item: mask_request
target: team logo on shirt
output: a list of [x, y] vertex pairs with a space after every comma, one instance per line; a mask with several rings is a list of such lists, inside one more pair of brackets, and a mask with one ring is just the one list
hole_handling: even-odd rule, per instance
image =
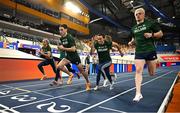
[[62, 41], [62, 45], [67, 45], [68, 43], [67, 39], [63, 39]]
[[135, 33], [137, 33], [143, 31], [147, 29], [146, 25], [142, 24], [144, 25], [142, 25], [135, 27], [134, 32]]
[[108, 51], [108, 50], [107, 46], [101, 46], [99, 47], [98, 47], [97, 51], [100, 52]]

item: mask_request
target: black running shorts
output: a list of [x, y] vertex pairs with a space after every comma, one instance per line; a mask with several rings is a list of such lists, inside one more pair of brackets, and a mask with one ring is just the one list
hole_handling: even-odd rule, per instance
[[135, 59], [143, 59], [147, 61], [152, 60], [153, 60], [157, 59], [157, 55], [156, 51], [151, 51], [153, 52], [140, 53], [135, 53]]

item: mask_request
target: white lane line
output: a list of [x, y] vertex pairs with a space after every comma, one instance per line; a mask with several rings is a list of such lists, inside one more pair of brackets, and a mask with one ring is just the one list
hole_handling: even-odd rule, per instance
[[[46, 82], [45, 82], [37, 84], [25, 85], [21, 86], [23, 85], [19, 86], [17, 86], [15, 87], [22, 88], [27, 88], [33, 86], [39, 86], [43, 85], [41, 86], [49, 84], [53, 81], [48, 80], [50, 81]], [[3, 85], [1, 86], [7, 87], [9, 88], [6, 88], [0, 89], [0, 91], [11, 89], [14, 89], [12, 88], [11, 87], [12, 84], [8, 85]], [[123, 74], [123, 76], [123, 77], [120, 75], [121, 76], [117, 78], [126, 78], [128, 76], [124, 76], [125, 75], [133, 75], [130, 73], [125, 73], [127, 74]], [[73, 80], [73, 82], [78, 82], [76, 81], [80, 82], [78, 81], [84, 81], [84, 79], [75, 79], [77, 80]], [[92, 80], [97, 76], [93, 76], [89, 78], [91, 80], [92, 78]], [[67, 86], [69, 86], [68, 84]]]
[[[22, 86], [23, 83], [19, 83], [21, 84], [21, 86], [17, 86], [15, 87], [21, 88], [25, 88], [33, 86], [38, 86], [50, 84], [54, 79], [52, 81], [48, 80], [48, 82], [45, 81], [41, 83], [36, 84], [36, 83], [28, 85], [24, 85]], [[9, 87], [7, 88], [1, 89], [0, 88], [0, 92], [2, 90], [12, 89], [10, 87], [9, 89], [10, 86], [14, 84], [10, 84], [9, 86], [8, 84]], [[77, 80], [73, 80], [73, 82], [82, 81], [85, 79], [79, 79]], [[90, 79], [94, 79], [94, 75], [93, 77], [90, 77]], [[8, 87], [7, 86], [7, 85], [3, 85], [2, 86]]]
[[[38, 103], [50, 100], [64, 97], [73, 95], [85, 92], [89, 93], [85, 90], [80, 90], [82, 91], [79, 91], [67, 94], [54, 97], [50, 98], [37, 101], [34, 102], [21, 105], [12, 107], [14, 109], [26, 106]], [[128, 81], [133, 80], [135, 79], [133, 78], [134, 79], [130, 79], [121, 81], [114, 83], [116, 84]], [[90, 89], [93, 90], [93, 88]], [[99, 86], [102, 87], [104, 86]]]
[[32, 93], [31, 92], [42, 95], [50, 97], [54, 97], [54, 96], [42, 93], [36, 92], [37, 91], [32, 91], [24, 89], [14, 87], [6, 85], [8, 87], [9, 87], [19, 90], [24, 91], [28, 93]]
[[[91, 104], [83, 102], [69, 99], [65, 98], [57, 98], [59, 99], [72, 102], [80, 104], [89, 106]], [[115, 112], [126, 113], [126, 112], [121, 111], [110, 108], [100, 106], [98, 107], [104, 109]], [[34, 92], [35, 93], [46, 96], [50, 97], [54, 97], [55, 96], [47, 95], [42, 93]]]
[[[48, 82], [45, 81], [45, 82], [42, 83], [39, 83], [39, 84], [30, 84], [30, 85], [24, 85], [22, 86], [22, 85], [21, 86], [15, 86], [19, 88], [27, 88], [27, 87], [31, 87], [31, 86], [40, 86], [40, 85], [46, 85], [46, 84], [50, 84], [52, 81], [49, 80]], [[126, 75], [132, 75], [132, 73], [125, 73], [125, 74], [123, 74], [123, 77], [122, 77], [122, 75], [119, 75], [118, 78], [126, 78], [127, 76]], [[1, 92], [3, 90], [11, 89], [11, 88], [9, 88], [11, 85], [13, 85], [13, 84], [11, 84], [7, 86], [7, 85], [1, 85], [6, 87], [8, 87], [8, 88], [0, 89]], [[78, 81], [79, 82], [79, 81], [84, 81], [84, 79], [76, 79], [76, 80], [73, 80], [73, 82], [77, 82]], [[92, 76], [89, 79], [94, 79], [96, 76]], [[22, 84], [20, 83], [20, 84]], [[121, 73], [122, 74], [122, 73]], [[53, 79], [54, 80], [54, 79]]]
[[[89, 106], [91, 104], [87, 103], [78, 101], [65, 98], [57, 98], [59, 99], [72, 102], [80, 104]], [[110, 108], [99, 106], [99, 108], [104, 109], [115, 112], [126, 113], [126, 112], [121, 111]], [[54, 96], [41, 93], [35, 92], [33, 93], [35, 93], [46, 96], [50, 97], [54, 97]]]
[[54, 96], [42, 93], [36, 92], [37, 91], [32, 91], [33, 93], [45, 96], [50, 97], [54, 97]]
[[[87, 103], [86, 103], [78, 101], [65, 98], [58, 98], [60, 99], [72, 102], [85, 105], [89, 106], [91, 104]], [[110, 108], [99, 106], [99, 108], [111, 111], [112, 112], [126, 113], [128, 113], [123, 111], [122, 111]]]
[[[50, 91], [50, 90], [54, 90], [54, 89], [61, 89], [61, 88], [65, 88], [65, 87], [73, 87], [73, 86], [84, 85], [85, 83], [73, 84], [73, 85], [64, 85], [64, 86], [60, 86], [60, 87], [52, 87], [52, 88], [46, 88], [46, 89], [34, 90], [34, 91], [38, 91], [39, 93], [40, 91]], [[17, 94], [5, 95], [5, 96], [0, 96], [0, 98], [9, 97], [9, 96], [20, 95], [20, 94], [27, 94], [28, 92], [16, 93]], [[119, 77], [118, 79], [121, 79], [121, 78], [128, 78], [132, 76], [124, 76], [124, 77]], [[28, 90], [32, 92], [33, 90]], [[95, 83], [95, 82], [91, 82], [91, 83]], [[8, 87], [12, 87], [12, 86], [8, 86]], [[132, 75], [133, 76], [133, 75]]]
[[8, 88], [0, 89], [2, 90], [9, 89], [13, 87], [6, 85], [1, 85]]
[[20, 88], [16, 88], [14, 89], [26, 92], [30, 92], [29, 93], [32, 91]]
[[114, 112], [123, 113], [128, 113], [123, 111], [122, 111], [110, 108], [100, 106], [98, 107], [104, 109], [109, 110]]
[[[80, 104], [89, 106], [91, 104], [87, 103], [78, 101], [65, 98], [57, 98], [59, 99], [72, 102]], [[107, 108], [99, 106], [100, 108], [108, 110], [115, 112], [126, 113], [126, 112], [119, 111], [114, 109], [109, 108], [105, 107]], [[54, 97], [54, 96], [46, 94], [33, 91], [31, 92], [38, 94], [49, 97]], [[11, 87], [11, 86], [10, 85], [10, 87]]]
[[[89, 106], [91, 104], [87, 103], [86, 103], [78, 101], [65, 98], [58, 98], [60, 99], [72, 102], [85, 105]], [[123, 111], [122, 111], [110, 108], [99, 106], [99, 108], [111, 111], [112, 112], [126, 113], [128, 113]]]
[[4, 84], [0, 85], [6, 88], [0, 88], [0, 91], [6, 89], [8, 89], [7, 86], [5, 86]]
[[[91, 104], [87, 103], [78, 101], [65, 98], [57, 98], [59, 99], [72, 102], [85, 105], [89, 106]], [[31, 92], [38, 94], [49, 97], [54, 97], [54, 96], [46, 94], [33, 91]], [[113, 111], [119, 112], [121, 111], [119, 111], [114, 109], [102, 107], [100, 107], [100, 108], [112, 111], [115, 112]], [[13, 87], [11, 86], [6, 86], [9, 87]], [[123, 113], [125, 112], [120, 112], [122, 113]]]
[[[78, 83], [80, 84], [67, 85], [57, 87], [47, 88], [46, 89], [34, 90], [34, 91], [38, 92], [43, 91], [48, 91], [56, 89], [62, 89], [60, 88], [70, 87], [71, 85], [71, 87], [80, 85], [84, 85], [86, 83]], [[2, 96], [0, 96], [0, 98], [2, 98], [12, 96], [21, 94], [25, 94], [29, 92], [21, 92], [23, 93], [18, 93], [10, 95]], [[33, 92], [33, 90], [31, 90], [29, 91]]]
[[86, 105], [91, 105], [88, 103], [86, 103], [78, 101], [65, 98], [58, 98], [60, 99], [72, 102], [81, 104]]
[[[67, 85], [56, 87], [49, 88], [37, 90], [34, 90], [35, 91], [49, 91], [55, 89], [59, 89], [67, 87], [68, 87], [72, 86], [70, 87], [81, 85], [86, 83], [81, 83], [79, 84], [73, 84], [73, 86], [71, 85]], [[0, 98], [2, 98], [12, 96], [21, 94], [25, 94], [29, 92], [21, 92], [23, 93], [18, 93], [10, 95], [2, 96], [0, 96]], [[29, 91], [33, 92], [33, 90], [32, 90]]]
[[[77, 112], [78, 113], [82, 113], [93, 108], [98, 106], [113, 99], [127, 93], [135, 89], [135, 87], [132, 88], [123, 92], [112, 97], [100, 102], [88, 107]], [[172, 71], [169, 72], [164, 74], [153, 79], [146, 82], [141, 85], [142, 86], [143, 86], [151, 82], [163, 77], [164, 76], [168, 74], [174, 72]]]
[[[25, 86], [20, 85], [22, 86], [17, 86], [15, 87], [21, 88], [25, 88], [29, 87], [34, 86], [46, 85], [50, 83], [51, 82], [49, 79], [47, 83], [45, 80], [45, 82], [37, 84], [23, 85]], [[119, 73], [122, 75], [118, 75], [118, 78], [124, 78], [129, 77], [134, 75], [134, 72], [130, 73]], [[72, 81], [74, 82], [79, 81], [77, 82], [82, 81], [85, 79], [77, 79]], [[9, 88], [9, 86], [8, 84], [8, 88], [0, 89], [0, 91], [11, 89], [13, 88]], [[162, 70], [158, 70], [157, 73], [163, 72], [163, 70], [161, 71]], [[93, 76], [91, 77], [89, 78], [92, 79], [93, 79], [97, 76]], [[7, 87], [7, 85], [3, 85], [1, 86]], [[145, 72], [146, 74], [149, 72]], [[129, 75], [131, 76], [126, 76]], [[12, 85], [11, 83], [10, 85]]]
[[[45, 81], [41, 83], [36, 83], [27, 85], [23, 85], [22, 87], [22, 84], [26, 84], [24, 83], [19, 83], [21, 84], [20, 86], [16, 86], [16, 87], [23, 88], [28, 87], [35, 86], [39, 85], [37, 86], [42, 85], [49, 84], [51, 82], [49, 81]], [[9, 86], [13, 85], [14, 84], [9, 84]], [[0, 89], [3, 90], [5, 89]], [[7, 87], [6, 89], [8, 89]], [[8, 84], [7, 83], [7, 85], [8, 85]], [[5, 86], [5, 85], [4, 84], [4, 86]]]
[[175, 79], [168, 92], [161, 105], [157, 113], [164, 113], [165, 112], [165, 108], [168, 103], [168, 102], [170, 98], [170, 96], [172, 92], [174, 86], [177, 80], [178, 76], [178, 74]]
[[[34, 91], [40, 92], [40, 91], [50, 91], [50, 90], [54, 90], [54, 89], [61, 89], [61, 88], [70, 87], [70, 86], [73, 87], [73, 86], [84, 85], [84, 83], [79, 83], [79, 84], [73, 84], [73, 86], [69, 85], [60, 86], [60, 87], [52, 87], [52, 88], [46, 88], [46, 89], [34, 90]], [[11, 95], [4, 95], [4, 96], [0, 96], [0, 98], [9, 97], [9, 96], [14, 96], [15, 95], [27, 94], [28, 92], [16, 93], [16, 94], [11, 94]], [[128, 78], [135, 75], [131, 75], [131, 76], [124, 76], [122, 77], [120, 76], [120, 77], [118, 77], [118, 79], [116, 80], [117, 81], [118, 79], [122, 79], [122, 78]], [[155, 74], [164, 73], [164, 72], [161, 71]], [[126, 73], [124, 75], [130, 75], [129, 73]], [[91, 83], [95, 83], [95, 82], [91, 82]], [[8, 87], [11, 87], [11, 86], [8, 86]], [[166, 73], [166, 72], [165, 73]], [[148, 76], [147, 76], [148, 77]], [[32, 91], [32, 90], [31, 90]], [[30, 92], [29, 93], [30, 93]]]
[[[20, 86], [16, 86], [16, 87], [23, 88], [34, 86], [35, 86], [39, 85], [37, 86], [49, 84], [51, 82], [45, 82], [43, 83], [36, 84], [30, 85], [26, 85], [18, 87]], [[9, 88], [0, 89], [0, 91], [7, 90], [12, 90], [14, 89], [7, 87]], [[5, 85], [4, 85], [2, 86], [7, 86]], [[23, 84], [23, 83], [22, 82], [22, 84]], [[12, 85], [12, 84], [11, 83], [11, 85]]]
[[30, 93], [32, 91], [24, 89], [23, 89], [16, 87], [9, 86], [7, 85], [3, 85], [12, 89], [20, 90], [21, 91]]

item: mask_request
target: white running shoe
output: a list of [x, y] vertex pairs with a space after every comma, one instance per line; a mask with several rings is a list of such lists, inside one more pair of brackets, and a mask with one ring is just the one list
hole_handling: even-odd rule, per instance
[[59, 85], [63, 85], [63, 79], [58, 79], [57, 84]]
[[94, 89], [95, 91], [99, 89], [99, 86], [96, 86]]
[[105, 79], [103, 85], [103, 87], [107, 87], [107, 83], [108, 81], [109, 80]]
[[117, 74], [115, 72], [114, 77], [114, 81], [118, 80], [117, 79]]
[[142, 94], [136, 94], [136, 95], [133, 100], [133, 101], [138, 102], [143, 98]]
[[113, 83], [111, 84], [110, 85], [110, 90], [114, 89], [113, 85], [115, 84]]
[[50, 86], [58, 86], [63, 85], [63, 80], [62, 79], [58, 79], [58, 81], [56, 81], [54, 80], [51, 84], [50, 82]]
[[56, 86], [58, 84], [57, 81], [54, 81], [48, 85], [52, 86]]

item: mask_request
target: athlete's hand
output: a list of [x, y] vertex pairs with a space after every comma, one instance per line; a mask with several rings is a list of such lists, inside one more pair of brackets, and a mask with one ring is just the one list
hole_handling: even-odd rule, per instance
[[144, 37], [147, 38], [151, 38], [153, 35], [153, 33], [144, 33]]
[[64, 46], [63, 45], [59, 45], [61, 46], [58, 46], [58, 49], [63, 51], [64, 50]]
[[91, 39], [91, 41], [93, 44], [95, 40], [94, 35]]
[[43, 55], [42, 54], [44, 53], [40, 51], [39, 54]]
[[42, 50], [38, 50], [36, 51], [40, 54], [43, 54], [43, 51]]
[[36, 50], [37, 53], [40, 53], [40, 50]]
[[92, 36], [91, 41], [93, 44], [94, 42], [94, 38]]
[[132, 46], [133, 44], [133, 42], [131, 41], [127, 43], [129, 44], [127, 45]]

